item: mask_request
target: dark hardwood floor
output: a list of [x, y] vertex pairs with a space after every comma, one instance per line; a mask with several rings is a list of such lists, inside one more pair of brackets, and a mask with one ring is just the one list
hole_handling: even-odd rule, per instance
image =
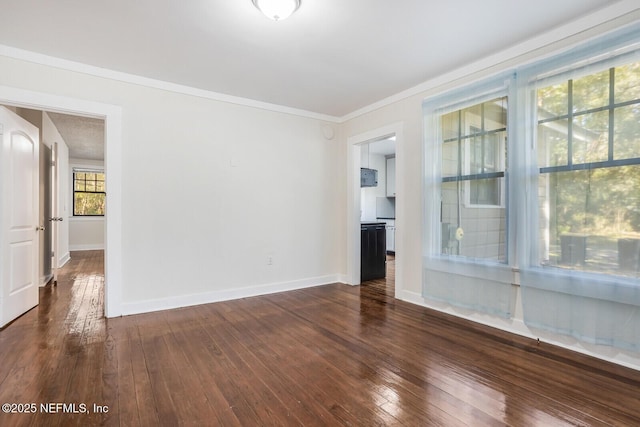
[[[72, 253], [72, 260], [61, 272], [58, 286], [41, 288], [40, 305], [0, 332], [0, 403], [13, 403], [16, 410], [35, 403], [35, 413], [0, 413], [0, 426], [99, 425], [145, 426], [210, 425], [237, 426], [282, 425], [342, 425], [473, 426], [640, 425], [640, 372], [635, 371], [425, 309], [393, 298], [393, 279], [366, 282], [360, 288], [337, 284], [233, 301], [113, 319], [103, 319], [103, 254], [99, 251]], [[109, 410], [105, 413], [95, 413], [94, 404]], [[395, 261], [389, 260], [390, 274]]]

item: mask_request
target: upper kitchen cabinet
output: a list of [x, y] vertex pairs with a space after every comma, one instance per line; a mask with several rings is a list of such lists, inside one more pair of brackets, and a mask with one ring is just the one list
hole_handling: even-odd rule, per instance
[[395, 175], [396, 167], [396, 157], [386, 158], [386, 193], [387, 197], [396, 197], [396, 179]]

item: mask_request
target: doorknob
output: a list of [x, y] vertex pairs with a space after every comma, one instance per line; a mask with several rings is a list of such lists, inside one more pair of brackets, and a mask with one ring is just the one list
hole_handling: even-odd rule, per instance
[[36, 231], [44, 231], [45, 229], [45, 227], [43, 226], [37, 226], [36, 229]]

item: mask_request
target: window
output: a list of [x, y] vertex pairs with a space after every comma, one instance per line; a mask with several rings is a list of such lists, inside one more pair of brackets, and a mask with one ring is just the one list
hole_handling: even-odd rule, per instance
[[522, 319], [527, 326], [575, 337], [586, 342], [640, 351], [640, 130], [640, 25], [633, 26], [557, 55], [518, 67], [503, 74], [425, 99], [424, 204], [423, 297], [508, 318], [515, 312], [518, 296], [522, 305]]
[[539, 208], [538, 216], [539, 232], [538, 256], [540, 264], [567, 269], [631, 276], [637, 276], [640, 262], [640, 62], [613, 67], [537, 89], [537, 158], [539, 169], [538, 186]]
[[[499, 97], [442, 115], [439, 120], [441, 129], [442, 159], [441, 208], [442, 253], [506, 262], [506, 210], [504, 202], [506, 159], [507, 111], [507, 97]], [[477, 209], [481, 207], [492, 209]]]
[[73, 216], [104, 216], [105, 212], [105, 202], [106, 198], [105, 187], [105, 176], [102, 171], [74, 170], [73, 176], [74, 180], [73, 211]]

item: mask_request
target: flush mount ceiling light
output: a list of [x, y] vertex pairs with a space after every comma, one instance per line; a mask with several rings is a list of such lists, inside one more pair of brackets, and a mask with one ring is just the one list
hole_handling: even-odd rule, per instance
[[266, 16], [270, 19], [277, 21], [286, 19], [288, 17], [300, 7], [301, 0], [252, 0], [253, 4]]

